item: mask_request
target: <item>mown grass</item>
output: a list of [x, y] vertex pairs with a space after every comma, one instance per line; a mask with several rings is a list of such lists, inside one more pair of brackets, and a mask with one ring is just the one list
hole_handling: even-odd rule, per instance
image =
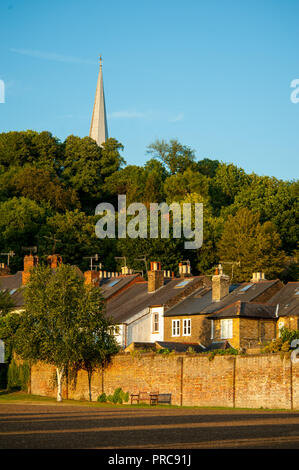
[[13, 403], [33, 403], [40, 404], [45, 403], [61, 405], [65, 404], [78, 405], [82, 405], [95, 407], [110, 408], [152, 408], [181, 408], [175, 405], [158, 405], [152, 406], [146, 403], [142, 404], [123, 404], [103, 403], [95, 401], [91, 402], [87, 400], [76, 400], [64, 399], [59, 404], [54, 397], [48, 397], [28, 394], [22, 391], [16, 391], [0, 390], [0, 404]]
[[76, 400], [64, 399], [59, 404], [54, 397], [48, 397], [28, 394], [22, 391], [16, 391], [0, 390], [0, 404], [18, 403], [19, 404], [47, 404], [61, 406], [65, 405], [80, 406], [85, 406], [101, 408], [134, 409], [140, 409], [144, 408], [149, 409], [193, 409], [212, 410], [219, 411], [223, 410], [235, 412], [235, 411], [266, 412], [280, 412], [299, 413], [298, 409], [275, 409], [259, 407], [261, 408], [240, 408], [204, 406], [189, 406], [167, 405], [150, 405], [145, 403], [137, 404], [123, 404], [103, 403], [95, 401], [90, 402], [86, 400]]

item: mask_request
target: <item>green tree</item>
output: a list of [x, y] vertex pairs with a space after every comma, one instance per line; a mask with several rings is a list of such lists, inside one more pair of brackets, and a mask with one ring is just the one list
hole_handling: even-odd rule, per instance
[[[89, 394], [89, 400], [92, 401], [91, 385], [92, 375], [95, 370], [99, 367], [105, 367], [110, 357], [118, 352], [119, 348], [113, 335], [114, 329], [112, 320], [107, 318], [103, 315], [104, 305], [104, 301], [98, 288], [89, 288], [89, 296], [85, 298], [86, 304], [83, 309], [83, 316], [81, 320], [83, 326], [81, 331], [80, 340], [77, 347], [78, 358], [72, 368], [76, 372], [81, 369], [86, 371], [88, 376]], [[99, 305], [103, 309], [99, 313]]]
[[46, 131], [39, 133], [35, 131], [27, 130], [29, 131], [1, 133], [0, 136], [0, 168], [4, 169], [13, 166], [23, 166], [27, 164], [53, 172], [58, 172], [61, 166], [62, 146], [59, 140], [50, 133]]
[[144, 187], [142, 193], [142, 201], [148, 205], [149, 203], [154, 202], [160, 203], [165, 200], [165, 196], [163, 188], [164, 182], [167, 176], [167, 172], [161, 162], [155, 159], [151, 159], [147, 161], [144, 167], [145, 174], [144, 183]]
[[190, 147], [180, 144], [177, 139], [173, 139], [168, 143], [163, 140], [157, 140], [151, 144], [147, 148], [147, 153], [151, 154], [155, 158], [160, 159], [166, 167], [170, 174], [173, 175], [177, 173], [182, 173], [189, 167], [193, 168], [196, 166], [194, 161], [195, 159], [194, 151]]
[[125, 163], [126, 163], [124, 159], [120, 154], [120, 151], [124, 149], [123, 145], [114, 138], [108, 138], [103, 144], [101, 151], [101, 161], [100, 159], [101, 174], [104, 179], [116, 172], [120, 170]]
[[67, 211], [61, 214], [56, 214], [47, 218], [46, 222], [40, 230], [38, 240], [39, 251], [40, 255], [48, 255], [52, 253], [53, 243], [45, 237], [55, 237], [57, 241], [56, 249], [63, 258], [64, 262], [72, 264], [84, 269], [88, 268], [88, 263], [84, 257], [98, 253], [102, 262], [105, 260], [105, 268], [108, 269], [108, 264], [111, 271], [115, 264], [114, 261], [115, 251], [113, 247], [114, 240], [107, 239], [101, 240], [95, 236], [95, 227], [98, 217], [94, 216], [90, 216], [79, 210]]
[[22, 247], [37, 245], [37, 239], [40, 228], [45, 222], [47, 215], [47, 210], [39, 205], [34, 201], [23, 197], [17, 198], [15, 197], [0, 204], [0, 248], [1, 252], [13, 250], [17, 255], [11, 260], [11, 269], [21, 268], [24, 254]]
[[59, 180], [57, 176], [51, 175], [50, 171], [34, 168], [36, 167], [26, 167], [16, 171], [15, 171], [10, 183], [16, 196], [22, 196], [35, 201], [41, 204], [49, 204], [54, 209], [58, 211], [64, 211], [68, 209], [78, 208], [80, 205], [77, 195], [74, 189], [65, 187]]
[[0, 290], [0, 315], [4, 317], [7, 313], [9, 313], [14, 304], [8, 291], [6, 290]]
[[94, 211], [96, 205], [102, 194], [102, 190], [103, 180], [101, 174], [102, 165], [101, 164], [101, 149], [94, 140], [88, 137], [82, 138], [72, 135], [64, 141], [64, 151], [63, 170], [61, 176], [63, 182], [70, 187], [74, 189], [77, 193], [84, 209], [89, 212]]
[[195, 193], [202, 197], [202, 203], [203, 201], [206, 205], [209, 201], [209, 191], [210, 179], [198, 172], [189, 168], [182, 173], [178, 173], [174, 175], [169, 176], [165, 181], [164, 186], [164, 191], [168, 202], [184, 200], [187, 196]]
[[234, 217], [230, 215], [224, 225], [222, 236], [218, 244], [218, 255], [221, 261], [236, 262], [240, 262], [240, 267], [235, 268], [235, 276], [237, 281], [246, 281], [250, 280], [253, 272], [263, 271], [271, 279], [281, 273], [285, 264], [285, 255], [281, 248], [281, 240], [274, 226], [271, 222], [267, 222], [260, 224], [259, 220], [260, 216], [246, 208], [238, 209], [238, 211]]
[[114, 173], [105, 179], [105, 190], [112, 195], [112, 203], [117, 203], [117, 195], [126, 195], [128, 205], [132, 202], [138, 202], [143, 200], [143, 194], [145, 183], [146, 177], [145, 172], [143, 168], [135, 165], [130, 165]]
[[19, 325], [20, 318], [19, 314], [12, 311], [14, 304], [10, 295], [8, 291], [4, 290], [0, 290], [0, 339], [4, 342], [5, 346], [5, 359], [9, 362], [12, 356], [13, 347], [15, 334]]
[[233, 203], [236, 196], [242, 189], [250, 184], [251, 180], [250, 175], [247, 175], [243, 169], [231, 164], [220, 163], [216, 169], [215, 176], [212, 180], [212, 184], [210, 186], [210, 195], [213, 206], [215, 209], [215, 213], [218, 215], [222, 207], [227, 206]]
[[216, 171], [220, 163], [218, 160], [213, 160], [206, 158], [205, 159], [198, 161], [196, 165], [196, 169], [202, 174], [210, 178], [214, 178], [216, 174]]
[[57, 401], [62, 401], [62, 379], [67, 370], [71, 369], [79, 362], [88, 360], [93, 363], [96, 355], [101, 362], [110, 353], [114, 341], [110, 334], [111, 322], [104, 314], [104, 304], [100, 290], [93, 286], [86, 286], [83, 279], [79, 277], [76, 269], [68, 265], [62, 265], [53, 272], [49, 267], [40, 266], [32, 270], [30, 280], [24, 292], [25, 302], [25, 309], [21, 316], [21, 322], [16, 334], [15, 348], [17, 353], [22, 359], [32, 361], [40, 361], [55, 366], [57, 375]]
[[222, 210], [223, 216], [227, 216], [229, 213], [234, 215], [240, 208], [245, 207], [260, 214], [260, 222], [263, 223], [270, 220], [275, 226], [282, 240], [282, 246], [290, 255], [294, 249], [296, 249], [299, 236], [299, 222], [298, 218], [299, 210], [298, 187], [298, 182], [290, 182], [282, 181], [272, 177], [253, 175], [250, 185], [245, 185], [236, 196], [233, 204], [228, 208]]

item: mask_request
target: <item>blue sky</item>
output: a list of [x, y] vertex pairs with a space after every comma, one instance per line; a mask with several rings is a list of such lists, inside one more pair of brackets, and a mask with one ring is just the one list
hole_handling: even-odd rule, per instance
[[288, 179], [298, 178], [299, 134], [299, 105], [291, 102], [291, 81], [299, 77], [299, 56], [298, 52], [299, 30], [299, 0], [141, 0], [59, 0], [0, 0], [0, 79], [5, 82], [6, 100], [0, 106], [0, 132], [29, 129], [49, 131], [62, 140], [71, 134], [88, 136], [98, 72], [98, 56], [102, 54], [109, 135], [119, 140], [125, 147], [123, 154], [128, 164], [142, 164], [149, 158], [145, 148], [156, 139], [177, 138], [180, 142], [193, 148], [199, 160], [206, 157], [236, 164], [248, 172]]

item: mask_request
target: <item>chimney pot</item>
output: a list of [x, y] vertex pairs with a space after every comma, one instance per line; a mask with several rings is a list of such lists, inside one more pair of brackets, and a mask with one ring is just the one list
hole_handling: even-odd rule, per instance
[[251, 282], [258, 282], [262, 280], [265, 280], [265, 276], [264, 272], [255, 272], [252, 277]]

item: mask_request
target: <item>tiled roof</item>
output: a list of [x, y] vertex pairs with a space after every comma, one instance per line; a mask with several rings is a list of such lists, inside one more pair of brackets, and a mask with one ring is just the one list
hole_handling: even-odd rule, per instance
[[230, 348], [232, 348], [231, 347], [230, 343], [226, 340], [222, 340], [224, 341], [215, 341], [213, 342], [206, 348], [205, 352], [208, 352], [220, 349], [224, 350]]
[[267, 290], [272, 288], [276, 283], [279, 288], [280, 282], [281, 281], [277, 280], [266, 281], [260, 281], [256, 283], [248, 282], [243, 283], [230, 293], [226, 296], [219, 302], [213, 302], [200, 312], [206, 314], [213, 313], [239, 300], [242, 302], [254, 302], [254, 300], [266, 292]]
[[239, 301], [236, 302], [219, 310], [215, 313], [211, 314], [207, 317], [208, 319], [229, 318], [237, 317], [258, 318], [265, 318], [263, 319], [275, 318], [275, 307], [263, 304], [252, 303]]
[[270, 304], [275, 306], [279, 305], [278, 310], [278, 316], [299, 316], [299, 282], [290, 282], [282, 288], [279, 292], [272, 297], [269, 303]]
[[24, 304], [24, 300], [22, 290], [24, 289], [21, 289], [22, 285], [22, 272], [20, 271], [15, 274], [16, 275], [0, 276], [0, 289], [3, 290], [8, 291], [11, 295], [11, 297], [14, 303], [15, 307], [22, 307]]
[[138, 272], [137, 274], [121, 276], [104, 279], [101, 280], [100, 285], [103, 295], [104, 298], [106, 299], [114, 295], [119, 291], [122, 289], [126, 288], [129, 284], [135, 281], [140, 275]]
[[211, 288], [200, 288], [193, 294], [189, 297], [183, 300], [173, 307], [167, 311], [163, 316], [168, 317], [186, 315], [191, 315], [200, 314], [202, 310], [208, 306], [212, 301], [212, 292]]
[[106, 310], [107, 314], [113, 318], [113, 320], [119, 323], [125, 322], [134, 315], [149, 307], [154, 306], [166, 305], [169, 303], [179, 303], [183, 298], [192, 293], [192, 289], [198, 289], [201, 283], [203, 285], [210, 281], [204, 276], [196, 276], [189, 279], [189, 282], [181, 287], [178, 285], [182, 283], [182, 279], [178, 278], [165, 281], [164, 286], [151, 293], [148, 292], [147, 282], [137, 282], [107, 302]]

